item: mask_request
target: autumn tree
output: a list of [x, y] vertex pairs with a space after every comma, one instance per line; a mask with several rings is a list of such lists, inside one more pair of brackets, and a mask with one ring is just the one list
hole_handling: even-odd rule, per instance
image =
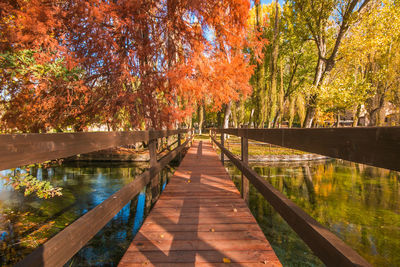
[[[110, 125], [112, 129], [132, 129], [150, 127], [159, 128], [174, 124], [193, 112], [193, 101], [213, 97], [216, 103], [229, 103], [232, 90], [239, 95], [248, 91], [247, 86], [231, 88], [237, 80], [230, 64], [236, 64], [243, 69], [243, 81], [250, 70], [241, 52], [241, 48], [249, 5], [248, 1], [187, 1], [169, 0], [162, 2], [153, 0], [141, 1], [127, 1], [75, 0], [69, 1], [11, 0], [2, 2], [0, 6], [2, 39], [0, 49], [0, 60], [3, 67], [1, 80], [2, 100], [6, 110], [2, 120], [7, 128], [25, 131], [45, 131], [49, 129], [66, 130], [69, 126], [79, 130], [95, 123]], [[208, 83], [207, 91], [198, 84], [191, 88], [184, 88], [177, 83], [183, 79], [193, 80], [199, 77], [213, 77], [216, 83]], [[40, 72], [18, 59], [20, 53], [30, 53], [30, 61], [46, 71]], [[200, 61], [209, 61], [211, 64], [205, 73], [193, 73]], [[215, 32], [215, 43], [205, 37], [208, 31]], [[227, 80], [222, 81], [219, 75], [230, 75]]]

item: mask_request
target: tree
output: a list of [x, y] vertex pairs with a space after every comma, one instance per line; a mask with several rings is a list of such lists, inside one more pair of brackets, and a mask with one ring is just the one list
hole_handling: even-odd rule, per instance
[[397, 1], [387, 0], [383, 1], [372, 1], [366, 10], [362, 20], [355, 25], [343, 39], [343, 43], [338, 53], [340, 60], [328, 76], [326, 85], [322, 87], [323, 92], [320, 106], [324, 109], [330, 108], [336, 111], [353, 110], [354, 125], [357, 126], [357, 120], [363, 108], [366, 112], [367, 126], [382, 125], [385, 119], [384, 108], [389, 106], [394, 107], [399, 107], [398, 96], [400, 91], [398, 85], [400, 80], [399, 57], [397, 52], [400, 47], [400, 33], [391, 25], [397, 25], [400, 21], [400, 10]]
[[[245, 57], [240, 55], [249, 5], [246, 0], [232, 1], [205, 1], [201, 0], [187, 1], [170, 0], [162, 2], [153, 0], [107, 1], [96, 0], [46, 1], [34, 0], [28, 1], [19, 0], [15, 1], [3, 1], [0, 6], [2, 39], [0, 46], [0, 54], [16, 56], [23, 51], [33, 51], [36, 64], [46, 66], [57, 61], [66, 74], [58, 76], [51, 75], [39, 76], [31, 69], [29, 75], [16, 78], [19, 84], [14, 92], [10, 93], [9, 79], [5, 78], [1, 80], [2, 96], [5, 107], [11, 111], [3, 120], [7, 128], [30, 131], [72, 127], [81, 130], [94, 123], [106, 124], [115, 129], [133, 129], [143, 127], [159, 128], [173, 125], [177, 120], [181, 121], [193, 111], [192, 106], [195, 101], [204, 98], [204, 88], [196, 88], [198, 94], [190, 95], [194, 88], [188, 91], [177, 84], [178, 80], [172, 72], [179, 71], [183, 78], [192, 79], [196, 78], [192, 73], [199, 55], [209, 53], [222, 61], [211, 60], [217, 73], [233, 75], [232, 69], [225, 71], [222, 64], [229, 64], [229, 60], [245, 67]], [[207, 88], [211, 95], [219, 97], [216, 101], [228, 102], [227, 96], [223, 97], [225, 92], [214, 92], [218, 90], [228, 90], [232, 83], [225, 82], [225, 86], [214, 86]], [[40, 126], [25, 129], [13, 122], [22, 118], [20, 114], [27, 114], [25, 119]], [[64, 79], [69, 73], [78, 71], [79, 75], [72, 80]], [[215, 33], [215, 43], [210, 42], [206, 37], [210, 31]], [[35, 108], [40, 105], [34, 114], [25, 113], [26, 107]], [[13, 73], [13, 67], [8, 66], [3, 73]], [[233, 89], [246, 92], [248, 87]], [[67, 98], [73, 95], [73, 101]]]
[[275, 124], [274, 118], [276, 113], [277, 95], [277, 82], [278, 64], [279, 42], [280, 42], [279, 37], [280, 30], [279, 28], [280, 22], [279, 15], [280, 11], [280, 7], [277, 0], [275, 2], [274, 20], [273, 33], [270, 62], [270, 93], [269, 97], [271, 103], [270, 116], [268, 120], [268, 127], [271, 127], [273, 122]]
[[298, 21], [306, 26], [307, 30], [305, 37], [313, 40], [318, 51], [318, 58], [314, 74], [314, 78], [312, 86], [312, 93], [308, 100], [306, 120], [305, 127], [311, 127], [315, 115], [316, 107], [318, 100], [318, 92], [326, 75], [332, 70], [335, 64], [338, 51], [344, 37], [351, 26], [355, 23], [365, 7], [371, 0], [347, 0], [343, 1], [329, 0], [310, 1], [306, 0], [291, 0], [294, 9], [294, 13], [298, 15]]

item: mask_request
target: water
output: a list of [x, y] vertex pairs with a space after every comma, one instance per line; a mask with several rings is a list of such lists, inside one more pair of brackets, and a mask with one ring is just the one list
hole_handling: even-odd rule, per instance
[[[124, 185], [134, 180], [135, 177], [146, 169], [148, 165], [131, 163], [81, 163], [77, 164], [65, 163], [60, 166], [56, 166], [48, 168], [31, 168], [30, 172], [39, 179], [50, 181], [52, 185], [62, 187], [62, 196], [49, 199], [40, 199], [33, 195], [26, 197], [21, 193], [6, 186], [0, 181], [0, 266], [13, 265], [40, 245], [117, 191]], [[140, 194], [127, 204], [93, 239], [70, 260], [67, 266], [115, 266], [123, 255], [151, 208], [151, 194], [144, 187]], [[164, 188], [168, 178], [173, 170], [166, 168], [160, 181], [160, 187]], [[10, 171], [1, 171], [0, 176], [5, 174]]]
[[[253, 169], [289, 198], [301, 207], [314, 218], [333, 232], [374, 266], [400, 266], [400, 174], [396, 172], [354, 163], [338, 160], [328, 160], [330, 161], [269, 165], [257, 163], [250, 164]], [[254, 188], [250, 186], [250, 209], [260, 225], [264, 233], [284, 266], [319, 266], [323, 265], [297, 235]], [[231, 174], [236, 185], [240, 187], [240, 172], [229, 163], [225, 164]]]

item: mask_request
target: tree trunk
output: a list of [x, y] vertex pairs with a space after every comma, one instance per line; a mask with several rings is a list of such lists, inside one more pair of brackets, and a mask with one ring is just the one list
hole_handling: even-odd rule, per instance
[[245, 123], [245, 104], [243, 99], [241, 100], [240, 101], [240, 111], [239, 115], [240, 113], [239, 122], [242, 125], [246, 124]]
[[226, 105], [224, 117], [223, 124], [223, 128], [229, 128], [229, 118], [231, 114], [231, 107], [232, 103], [231, 101], [227, 104]]
[[200, 104], [198, 110], [199, 126], [199, 134], [202, 134], [203, 125], [204, 121], [204, 105], [202, 104]]
[[277, 107], [277, 65], [279, 49], [279, 7], [278, 0], [275, 0], [275, 14], [273, 34], [272, 49], [270, 61], [270, 96], [269, 94], [270, 102], [270, 114], [268, 122], [268, 128], [272, 127], [272, 123], [275, 124], [274, 120], [275, 118]]
[[238, 111], [238, 103], [233, 103], [232, 106], [232, 118], [234, 126], [234, 128], [238, 128], [239, 126], [237, 113]]
[[315, 106], [308, 106], [306, 111], [306, 115], [304, 123], [304, 127], [307, 128], [311, 128], [313, 123], [314, 117], [316, 113], [316, 109]]
[[277, 124], [278, 126], [279, 128], [279, 123], [277, 123], [277, 122], [280, 117], [280, 110], [278, 109], [274, 118], [272, 128], [276, 128]]
[[[279, 102], [279, 108], [277, 114], [278, 115], [276, 119], [278, 127], [279, 128], [280, 128], [282, 123], [283, 117], [285, 113], [285, 95], [284, 91], [283, 74], [283, 62], [281, 62], [280, 67], [280, 83]], [[275, 127], [275, 122], [274, 124], [274, 129]]]
[[[256, 125], [254, 122], [254, 110], [255, 112], [254, 107], [251, 111], [249, 121], [249, 125], [255, 127]], [[253, 121], [253, 126], [252, 124]]]
[[295, 97], [291, 96], [289, 99], [289, 123], [288, 127], [291, 128], [292, 126], [295, 114]]
[[374, 97], [376, 98], [374, 102], [376, 103], [376, 108], [372, 109], [369, 113], [370, 120], [369, 125], [370, 126], [378, 126], [383, 123], [382, 122], [381, 113], [383, 108], [385, 104], [385, 97], [384, 93], [383, 93], [376, 96]]
[[358, 122], [361, 110], [361, 105], [357, 105], [355, 109], [354, 108], [353, 117], [353, 121], [352, 126], [354, 127], [358, 126]]
[[[316, 68], [314, 78], [313, 85], [316, 89], [317, 93], [322, 81], [322, 79], [326, 71], [326, 64], [324, 60], [324, 59], [326, 55], [326, 45], [324, 39], [325, 38], [320, 38], [318, 45], [319, 54]], [[315, 93], [311, 95], [309, 103], [307, 104], [307, 108], [306, 117], [304, 125], [305, 128], [311, 128], [313, 124], [313, 122], [316, 112], [316, 108], [318, 95]]]
[[336, 128], [340, 127], [340, 112], [338, 112], [337, 117]]

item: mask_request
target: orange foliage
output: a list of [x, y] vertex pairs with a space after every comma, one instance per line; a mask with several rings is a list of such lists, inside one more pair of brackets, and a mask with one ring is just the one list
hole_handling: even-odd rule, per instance
[[216, 109], [227, 102], [249, 94], [250, 88], [248, 83], [252, 70], [242, 52], [244, 45], [246, 23], [250, 4], [245, 0], [127, 0], [113, 1], [91, 0], [7, 0], [0, 3], [0, 53], [15, 53], [26, 50], [34, 51], [35, 64], [53, 64], [57, 59], [62, 68], [60, 72], [48, 71], [39, 75], [33, 71], [28, 71], [16, 78], [11, 68], [4, 68], [0, 77], [0, 84], [6, 109], [2, 119], [7, 128], [29, 131], [45, 131], [50, 128], [73, 127], [77, 130], [83, 130], [86, 125], [108, 123], [117, 129], [122, 128], [137, 129], [144, 121], [147, 126], [159, 128], [181, 120], [191, 112], [191, 106], [195, 101], [214, 100]]

